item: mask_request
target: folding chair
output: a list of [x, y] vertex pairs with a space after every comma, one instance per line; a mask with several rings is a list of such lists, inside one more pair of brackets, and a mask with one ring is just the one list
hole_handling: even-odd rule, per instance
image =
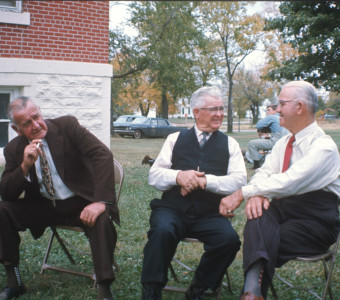
[[[298, 257], [294, 259], [295, 261], [309, 263], [313, 263], [322, 262], [324, 270], [325, 282], [322, 294], [322, 296], [318, 295], [317, 293], [312, 290], [316, 288], [316, 286], [302, 287], [292, 283], [283, 278], [275, 273], [275, 277], [289, 287], [280, 293], [280, 295], [291, 289], [296, 289], [305, 291], [309, 293], [318, 299], [322, 299], [322, 300], [326, 299], [327, 293], [328, 293], [331, 300], [335, 300], [334, 295], [332, 291], [331, 284], [332, 274], [336, 259], [337, 251], [339, 246], [340, 240], [340, 232], [334, 245], [325, 253], [313, 256], [305, 257]], [[279, 299], [278, 294], [275, 289], [271, 282], [270, 288], [272, 292], [274, 299], [277, 300]], [[340, 204], [340, 198], [339, 200], [339, 206]]]
[[[231, 285], [228, 270], [226, 271], [227, 283], [223, 282], [221, 284], [217, 289], [216, 291], [209, 291], [205, 293], [208, 296], [216, 297], [216, 299], [219, 299], [220, 294], [222, 285], [227, 286], [231, 294], [232, 292]], [[187, 289], [188, 288], [184, 288], [176, 286], [170, 286], [168, 285], [163, 288], [164, 291], [166, 291], [184, 293], [186, 293]], [[194, 272], [195, 270], [189, 266], [185, 264], [176, 258], [172, 260], [181, 266], [186, 270], [190, 272]], [[152, 159], [149, 155], [145, 155], [145, 156], [142, 161], [142, 164], [149, 164], [151, 167], [156, 159]], [[175, 271], [173, 267], [172, 263], [170, 263], [170, 272], [174, 280], [179, 284], [180, 280]], [[202, 242], [197, 239], [193, 238], [185, 238], [180, 242], [193, 243], [198, 243], [202, 244]], [[182, 280], [187, 274], [181, 278]]]
[[[172, 276], [174, 280], [178, 283], [185, 277], [187, 277], [188, 273], [192, 272], [196, 271], [195, 270], [181, 261], [174, 257], [173, 262], [175, 262], [189, 272], [185, 272], [185, 275], [180, 278], [177, 275], [171, 262], [169, 269]], [[227, 286], [231, 294], [232, 292], [231, 285], [228, 270], [226, 272], [227, 283], [223, 282], [221, 284], [216, 290], [217, 291], [206, 291], [205, 294], [207, 296], [214, 297], [218, 300], [220, 295], [222, 285]], [[187, 289], [188, 288], [184, 288], [176, 286], [170, 286], [168, 285], [163, 288], [164, 291], [166, 291], [184, 293], [186, 293]], [[180, 242], [189, 243], [198, 243], [203, 244], [202, 242], [197, 239], [193, 238], [185, 238]]]
[[[51, 226], [50, 228], [52, 232], [47, 248], [45, 256], [40, 273], [43, 274], [45, 270], [53, 270], [81, 276], [87, 277], [95, 281], [96, 279], [94, 272], [89, 273], [74, 269], [63, 268], [52, 264], [48, 264], [48, 261], [54, 238], [56, 238], [63, 251], [72, 265], [77, 265], [67, 247], [74, 249], [76, 251], [82, 255], [92, 255], [88, 252], [85, 252], [66, 241], [66, 239], [61, 237], [57, 230], [62, 229], [77, 232], [84, 232], [84, 229], [80, 227], [64, 226]], [[114, 158], [114, 174], [116, 190], [116, 200], [118, 204], [120, 196], [123, 182], [124, 178], [124, 172], [122, 167], [120, 163]], [[119, 266], [114, 258], [113, 262], [115, 270], [119, 272]]]

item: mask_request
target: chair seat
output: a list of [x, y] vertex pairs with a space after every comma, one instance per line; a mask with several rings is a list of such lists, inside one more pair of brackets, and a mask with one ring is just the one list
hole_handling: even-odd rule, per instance
[[332, 257], [333, 253], [330, 251], [327, 252], [322, 254], [312, 256], [302, 257], [296, 257], [295, 259], [296, 261], [305, 262], [316, 262], [321, 260], [324, 259], [326, 260]]
[[81, 227], [72, 226], [60, 225], [56, 225], [58, 226], [54, 226], [59, 229], [69, 230], [77, 232], [85, 232], [83, 228]]

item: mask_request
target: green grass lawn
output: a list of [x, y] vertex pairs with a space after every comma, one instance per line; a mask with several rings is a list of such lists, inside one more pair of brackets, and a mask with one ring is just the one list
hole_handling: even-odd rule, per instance
[[[116, 252], [116, 259], [121, 269], [116, 275], [116, 280], [112, 286], [116, 299], [126, 300], [141, 299], [141, 288], [140, 279], [143, 256], [143, 248], [147, 239], [148, 221], [150, 213], [149, 201], [161, 195], [158, 191], [148, 186], [147, 181], [149, 166], [140, 164], [145, 154], [156, 157], [165, 139], [143, 139], [137, 140], [130, 138], [120, 138], [112, 137], [111, 142], [111, 148], [114, 155], [122, 164], [126, 175], [121, 197], [119, 204], [121, 215], [121, 226], [117, 228], [119, 234]], [[68, 300], [96, 299], [96, 292], [93, 288], [93, 282], [89, 279], [47, 270], [43, 275], [39, 273], [50, 234], [49, 228], [40, 240], [33, 240], [29, 232], [21, 232], [21, 263], [20, 267], [24, 281], [29, 292], [19, 299], [39, 300], [43, 299]], [[312, 278], [313, 283], [317, 286], [321, 286], [323, 273], [320, 264], [306, 266], [306, 265], [290, 262], [278, 271], [280, 275], [292, 279], [296, 282], [305, 283], [307, 278]], [[229, 293], [225, 286], [222, 291], [221, 299], [237, 299], [243, 284], [242, 259], [242, 252], [240, 251], [229, 269], [233, 291], [233, 295]], [[181, 244], [178, 249], [177, 254], [182, 259], [193, 265], [197, 264], [202, 252], [202, 246], [198, 244]], [[237, 215], [233, 220], [233, 225], [241, 237], [244, 225], [246, 220], [243, 212], [244, 204], [236, 211]], [[246, 149], [248, 141], [256, 137], [256, 132], [242, 132], [231, 134], [240, 144], [242, 148]], [[334, 271], [333, 284], [334, 294], [340, 300], [340, 254]], [[291, 291], [284, 294], [283, 299], [293, 299], [308, 300], [312, 298], [303, 292]], [[86, 238], [81, 234], [65, 232], [73, 241], [73, 243], [86, 248]], [[67, 259], [60, 250], [56, 249], [52, 254], [51, 259], [61, 264], [65, 263]], [[83, 255], [78, 255], [75, 260], [84, 268], [91, 268], [91, 259]], [[184, 288], [191, 281], [191, 276], [187, 271], [176, 267], [180, 275], [184, 276]], [[182, 294], [163, 292], [163, 299], [185, 299]], [[339, 128], [326, 131], [335, 138], [336, 143], [340, 148], [340, 137]], [[4, 271], [0, 267], [0, 288], [5, 285]], [[282, 291], [284, 287], [275, 280], [274, 284], [278, 291]], [[248, 178], [252, 175], [251, 165], [247, 164]], [[270, 291], [268, 299], [272, 299]]]

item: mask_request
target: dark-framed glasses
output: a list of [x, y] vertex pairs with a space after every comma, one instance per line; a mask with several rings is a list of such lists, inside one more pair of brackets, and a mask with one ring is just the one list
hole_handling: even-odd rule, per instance
[[218, 106], [220, 107], [215, 106], [213, 107], [202, 107], [198, 109], [200, 109], [209, 111], [210, 114], [217, 114], [219, 112], [223, 113], [224, 112], [226, 107], [224, 106]]

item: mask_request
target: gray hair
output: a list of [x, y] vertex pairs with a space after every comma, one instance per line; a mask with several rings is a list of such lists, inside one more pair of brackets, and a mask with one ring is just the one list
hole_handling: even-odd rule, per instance
[[222, 99], [222, 95], [220, 90], [217, 86], [213, 86], [207, 87], [209, 86], [204, 86], [195, 91], [192, 95], [190, 101], [190, 105], [192, 110], [196, 108], [199, 108], [204, 106], [205, 102], [205, 96], [210, 96], [217, 99]]
[[18, 112], [26, 108], [28, 102], [32, 102], [35, 106], [36, 105], [29, 97], [23, 96], [19, 96], [13, 101], [8, 104], [7, 111], [7, 115], [10, 120], [14, 125], [15, 123], [15, 119], [14, 121], [13, 114], [16, 112]]
[[306, 103], [308, 109], [311, 114], [315, 114], [317, 110], [318, 106], [318, 98], [316, 90], [312, 84], [308, 82], [304, 81], [292, 81], [285, 84], [282, 88], [282, 89], [290, 87], [297, 88], [300, 90], [295, 92], [297, 100], [301, 100], [305, 103]]

